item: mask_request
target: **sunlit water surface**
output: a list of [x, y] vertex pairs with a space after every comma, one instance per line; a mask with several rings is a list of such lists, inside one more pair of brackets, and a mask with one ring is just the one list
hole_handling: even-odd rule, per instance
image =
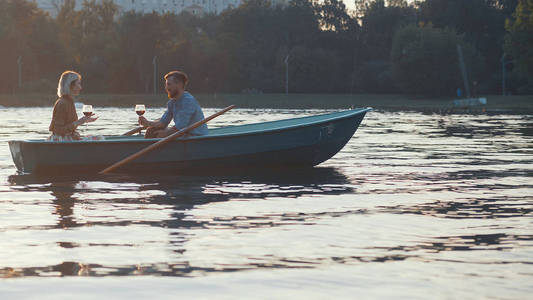
[[[380, 297], [436, 298], [529, 298], [533, 292], [533, 117], [528, 115], [443, 115], [412, 112], [370, 112], [345, 148], [330, 160], [311, 170], [277, 171], [258, 170], [254, 173], [189, 177], [144, 175], [41, 178], [17, 176], [7, 144], [8, 139], [46, 138], [51, 108], [3, 108], [0, 156], [0, 274], [0, 295], [15, 297], [55, 298], [65, 296], [80, 298], [111, 297], [131, 297], [174, 298], [179, 295], [205, 298], [334, 298]], [[253, 110], [235, 109], [212, 121], [210, 127], [260, 122], [325, 113], [318, 110]], [[80, 131], [89, 134], [119, 134], [134, 128], [136, 116], [132, 109], [112, 108], [94, 108], [101, 118]], [[163, 110], [149, 108], [147, 118], [157, 118]], [[214, 113], [216, 109], [205, 109], [206, 115]]]

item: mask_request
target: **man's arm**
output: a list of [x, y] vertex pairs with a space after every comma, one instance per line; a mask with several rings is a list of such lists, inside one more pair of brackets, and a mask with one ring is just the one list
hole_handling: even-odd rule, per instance
[[[174, 121], [175, 125], [164, 129], [158, 132], [157, 137], [162, 138], [170, 135], [190, 125], [191, 125], [191, 120], [194, 113], [196, 109], [196, 107], [193, 102], [182, 100], [183, 101], [181, 109], [173, 116]], [[162, 119], [169, 116], [168, 115], [164, 115]], [[165, 127], [169, 124], [163, 124]]]
[[176, 132], [192, 124], [192, 117], [194, 114], [197, 108], [194, 102], [189, 99], [185, 100], [184, 98], [181, 109], [178, 111], [174, 117], [174, 121], [175, 125], [173, 126], [174, 132]]
[[170, 110], [170, 100], [167, 104], [167, 108], [165, 112], [162, 117], [158, 120], [154, 121], [149, 121], [143, 116], [139, 116], [139, 124], [145, 127], [164, 128], [166, 128], [170, 122], [170, 121], [172, 117], [172, 113]]

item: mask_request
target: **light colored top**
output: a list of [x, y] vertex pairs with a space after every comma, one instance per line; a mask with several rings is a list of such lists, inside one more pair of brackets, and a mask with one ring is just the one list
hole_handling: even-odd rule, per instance
[[[200, 106], [194, 97], [189, 92], [185, 92], [178, 100], [174, 99], [169, 100], [167, 104], [167, 109], [159, 121], [168, 126], [171, 120], [174, 120], [174, 127], [178, 130], [180, 130], [195, 123], [204, 119], [204, 115]], [[204, 124], [188, 132], [191, 135], [208, 135], [208, 128], [206, 124]]]

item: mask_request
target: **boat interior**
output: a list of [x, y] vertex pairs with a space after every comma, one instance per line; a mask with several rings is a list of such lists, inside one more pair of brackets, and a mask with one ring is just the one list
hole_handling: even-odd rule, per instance
[[[304, 126], [308, 126], [320, 123], [332, 121], [348, 117], [371, 110], [371, 108], [358, 108], [360, 109], [347, 110], [325, 114], [280, 120], [258, 123], [222, 127], [216, 128], [210, 128], [208, 136], [189, 136], [184, 139], [194, 139], [210, 137], [215, 137], [233, 135], [239, 135], [254, 134], [260, 132], [274, 131]], [[122, 135], [104, 136], [104, 140], [94, 141], [86, 141], [60, 142], [63, 143], [96, 142], [118, 141], [122, 142], [133, 141], [137, 141], [144, 138], [144, 134], [135, 134], [137, 135], [126, 136]], [[36, 139], [32, 140], [26, 140], [26, 142], [41, 142], [54, 143], [56, 142], [44, 141], [41, 139]], [[152, 139], [156, 141], [160, 139]]]

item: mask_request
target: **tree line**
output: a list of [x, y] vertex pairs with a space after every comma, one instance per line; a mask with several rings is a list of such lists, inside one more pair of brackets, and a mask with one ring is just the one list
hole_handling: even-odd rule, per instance
[[[533, 94], [533, 23], [533, 0], [428, 0], [409, 3], [404, 0], [355, 0], [356, 9], [350, 12], [341, 0], [292, 0], [288, 6], [275, 6], [264, 0], [247, 0], [240, 6], [217, 15], [168, 14], [123, 12], [110, 0], [85, 0], [81, 10], [75, 10], [74, 0], [64, 0], [54, 19], [29, 0], [0, 0], [0, 93], [27, 92], [50, 92], [57, 83], [57, 79], [62, 70], [71, 69], [82, 72], [85, 93], [152, 93], [154, 86], [154, 64], [158, 93], [163, 90], [161, 77], [168, 71], [179, 68], [191, 77], [189, 89], [198, 93], [251, 92], [282, 93], [287, 88], [290, 93], [403, 93], [415, 95], [450, 96], [463, 84], [459, 63], [457, 45], [461, 47], [469, 83], [475, 82], [479, 93], [500, 93], [504, 74], [508, 91], [517, 94]], [[19, 88], [19, 67], [22, 80]]]

